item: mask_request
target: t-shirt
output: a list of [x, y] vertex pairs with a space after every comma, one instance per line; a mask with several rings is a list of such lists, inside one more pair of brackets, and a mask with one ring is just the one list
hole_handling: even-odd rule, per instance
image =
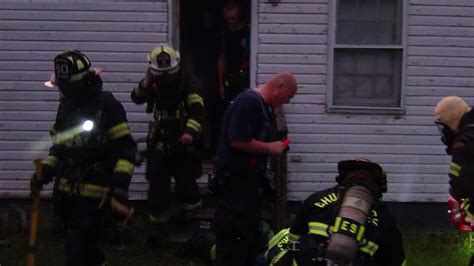
[[228, 73], [237, 73], [241, 70], [248, 71], [249, 69], [250, 45], [250, 32], [248, 26], [244, 26], [244, 27], [240, 29], [235, 31], [231, 31], [227, 29], [223, 32], [223, 45], [222, 50], [224, 54], [226, 60], [227, 70]]
[[216, 165], [218, 169], [223, 169], [234, 173], [239, 172], [250, 167], [250, 161], [255, 159], [256, 154], [248, 153], [231, 148], [230, 143], [234, 141], [249, 141], [253, 138], [254, 139], [265, 141], [273, 141], [270, 137], [275, 135], [271, 130], [276, 130], [276, 120], [274, 110], [268, 105], [265, 102], [258, 93], [252, 90], [247, 90], [237, 96], [227, 109], [224, 115], [223, 120], [217, 154], [217, 160]]

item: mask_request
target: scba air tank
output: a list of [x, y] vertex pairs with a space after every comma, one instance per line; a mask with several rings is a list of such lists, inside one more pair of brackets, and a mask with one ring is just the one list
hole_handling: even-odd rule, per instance
[[363, 237], [365, 229], [365, 224], [372, 205], [373, 199], [372, 193], [366, 188], [362, 186], [352, 186], [347, 189], [334, 224], [331, 229], [334, 233], [330, 237], [326, 252], [326, 258], [338, 265], [350, 265], [359, 247], [359, 241], [361, 241]]

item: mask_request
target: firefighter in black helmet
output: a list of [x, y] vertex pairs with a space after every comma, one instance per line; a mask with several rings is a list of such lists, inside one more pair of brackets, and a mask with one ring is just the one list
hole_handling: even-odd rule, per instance
[[275, 235], [269, 243], [268, 249], [265, 253], [265, 257], [269, 265], [352, 265], [356, 266], [395, 265], [405, 265], [405, 258], [400, 231], [396, 227], [396, 222], [382, 202], [381, 197], [386, 190], [386, 175], [379, 165], [363, 159], [340, 161], [338, 165], [339, 175], [335, 178], [338, 184], [334, 187], [313, 193], [304, 203], [289, 231], [284, 230]]
[[54, 59], [55, 73], [45, 85], [58, 87], [61, 95], [55, 122], [50, 132], [53, 144], [46, 159], [42, 161], [42, 174], [35, 173], [31, 180], [31, 189], [34, 194], [55, 177], [53, 196], [56, 212], [65, 227], [65, 265], [102, 265], [105, 261], [102, 236], [105, 230], [104, 217], [105, 211], [111, 209], [128, 218], [133, 212], [128, 203], [128, 189], [134, 167], [134, 158], [136, 151], [136, 144], [131, 136], [125, 112], [120, 102], [109, 92], [102, 90], [102, 81], [98, 69], [92, 69], [90, 60], [81, 51], [71, 50], [57, 55]]
[[149, 65], [145, 78], [141, 80], [131, 93], [132, 100], [137, 104], [148, 103], [147, 111], [153, 113], [153, 120], [150, 124], [147, 145], [147, 151], [146, 178], [149, 182], [148, 198], [149, 208], [149, 217], [154, 229], [150, 232], [151, 240], [159, 242], [171, 215], [170, 206], [170, 180], [174, 177], [176, 196], [181, 203], [184, 211], [191, 211], [201, 206], [202, 202], [196, 179], [202, 175], [201, 144], [201, 132], [204, 116], [204, 104], [203, 99], [199, 93], [197, 83], [190, 79], [185, 79], [180, 68], [180, 53], [167, 44], [161, 44], [150, 52], [148, 57]]

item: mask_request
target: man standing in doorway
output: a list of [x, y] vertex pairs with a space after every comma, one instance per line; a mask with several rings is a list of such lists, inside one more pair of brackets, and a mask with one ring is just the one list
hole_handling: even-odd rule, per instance
[[227, 109], [224, 115], [222, 129], [218, 147], [216, 165], [218, 178], [220, 182], [220, 197], [215, 217], [217, 254], [216, 255], [216, 265], [254, 265], [256, 256], [256, 246], [259, 223], [259, 196], [260, 184], [263, 179], [262, 171], [269, 156], [279, 156], [286, 149], [287, 144], [277, 138], [276, 122], [274, 109], [279, 107], [288, 102], [297, 93], [297, 81], [291, 73], [278, 73], [263, 85], [253, 90], [246, 91], [237, 96]]
[[241, 92], [249, 87], [249, 68], [250, 46], [250, 31], [248, 26], [243, 19], [242, 8], [235, 0], [228, 0], [224, 5], [223, 13], [226, 24], [222, 38], [222, 48], [219, 56], [218, 67], [219, 95], [223, 102], [224, 111], [230, 102]]

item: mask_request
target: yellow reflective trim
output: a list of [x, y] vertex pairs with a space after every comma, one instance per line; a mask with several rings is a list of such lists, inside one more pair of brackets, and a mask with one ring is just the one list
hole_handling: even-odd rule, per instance
[[81, 60], [76, 60], [76, 63], [78, 70], [81, 70], [85, 68], [85, 66], [82, 62]]
[[163, 51], [167, 53], [171, 56], [176, 57], [177, 55], [175, 50], [171, 49], [168, 47], [164, 46], [160, 46], [152, 51], [151, 57], [155, 57], [161, 53]]
[[115, 167], [114, 172], [119, 172], [127, 174], [132, 175], [134, 168], [134, 164], [127, 160], [121, 159], [117, 161]]
[[295, 241], [300, 240], [298, 239], [302, 236], [296, 234], [290, 233], [289, 236], [289, 240], [291, 241]]
[[308, 227], [309, 225], [309, 232], [312, 234], [328, 237], [329, 237], [327, 230], [329, 226], [326, 224], [318, 222], [309, 222]]
[[458, 164], [454, 162], [451, 162], [451, 168], [455, 168], [459, 170], [461, 170], [462, 167]]
[[334, 232], [338, 232], [339, 230], [342, 219], [342, 218], [338, 216], [339, 217], [336, 217], [335, 223], [333, 227], [332, 226], [332, 231]]
[[361, 241], [363, 236], [365, 232], [365, 226], [362, 226], [362, 224], [359, 228], [358, 232], [356, 236], [356, 240], [359, 241]]
[[196, 132], [200, 132], [201, 130], [201, 124], [195, 120], [193, 119], [188, 119], [187, 124], [186, 122], [186, 127], [188, 127], [196, 131]]
[[165, 212], [159, 215], [155, 216], [151, 214], [149, 214], [149, 218], [151, 222], [151, 223], [156, 224], [163, 224], [168, 222], [169, 218], [169, 214]]
[[377, 250], [379, 246], [375, 243], [371, 241], [367, 241], [367, 242], [364, 246], [360, 247], [360, 250], [363, 252], [367, 253], [371, 256], [373, 256]]
[[459, 165], [453, 162], [452, 161], [451, 166], [449, 172], [451, 174], [457, 177], [459, 177], [459, 172], [461, 171], [462, 167]]
[[274, 266], [288, 251], [289, 250], [284, 250], [282, 251], [271, 260], [269, 265], [272, 266]]
[[180, 118], [180, 114], [178, 110], [174, 111], [176, 112], [170, 113], [169, 111], [165, 111], [160, 109], [155, 109], [154, 111], [154, 115], [155, 119], [160, 120], [164, 120], [168, 119], [169, 120], [178, 119]]
[[406, 266], [407, 264], [406, 260], [405, 259], [402, 263], [402, 266]]
[[295, 259], [293, 259], [292, 266], [298, 266], [298, 264]]
[[192, 204], [187, 204], [183, 203], [183, 209], [186, 210], [194, 210], [194, 209], [202, 207], [202, 200], [200, 200], [196, 203]]
[[[91, 198], [101, 199], [110, 191], [110, 187], [106, 187], [93, 184], [81, 184], [81, 183], [76, 186], [71, 187], [71, 186], [66, 179], [61, 179], [60, 178], [58, 187], [59, 191], [71, 193], [77, 193], [81, 196]], [[76, 190], [77, 188], [77, 191], [72, 191], [72, 189]]]
[[450, 170], [449, 173], [450, 174], [454, 176], [459, 177], [459, 172], [458, 172], [454, 170]]
[[212, 245], [210, 252], [210, 257], [211, 261], [215, 261], [216, 259], [216, 245], [214, 245], [216, 244]]
[[52, 167], [55, 168], [58, 160], [55, 156], [49, 155], [46, 159], [42, 161], [42, 164], [44, 164]]
[[198, 103], [204, 106], [204, 102], [203, 98], [199, 95], [194, 93], [195, 94], [189, 94], [187, 98], [187, 103], [188, 105], [192, 105], [194, 103]]
[[[328, 225], [323, 223], [317, 222], [309, 222], [308, 224], [310, 233], [316, 235], [324, 236], [325, 237], [329, 237], [327, 230], [329, 227]], [[362, 241], [358, 241], [362, 244], [363, 244], [360, 248], [361, 251], [367, 253], [372, 256], [374, 255], [377, 250], [379, 246], [375, 243], [371, 241], [367, 241], [366, 239], [362, 239]], [[331, 231], [332, 229], [334, 233], [335, 232], [333, 229], [340, 226], [340, 222], [341, 218], [337, 216], [334, 226], [331, 226]], [[362, 228], [358, 233], [357, 238], [359, 238], [359, 233], [361, 239], [365, 231], [365, 227], [360, 227]]]
[[108, 135], [110, 139], [114, 140], [127, 135], [130, 134], [130, 130], [128, 125], [125, 121], [114, 126], [110, 129], [107, 132]]
[[[357, 241], [361, 241], [365, 231], [365, 226], [362, 225], [357, 223], [353, 223], [338, 216], [339, 217], [336, 217], [335, 223], [333, 227], [331, 227], [331, 231], [335, 233], [340, 232], [338, 231], [346, 231], [350, 233], [355, 235]], [[353, 225], [357, 226], [356, 231], [357, 232], [353, 232], [356, 230], [353, 230], [352, 225]], [[342, 223], [343, 228], [341, 229], [341, 225]], [[350, 230], [347, 226], [351, 227]]]
[[278, 243], [281, 239], [281, 238], [289, 233], [289, 228], [285, 229], [284, 229], [279, 232], [274, 236], [271, 238], [268, 244], [269, 249], [270, 249]]
[[163, 46], [163, 51], [164, 51], [172, 56], [176, 57], [177, 56], [176, 51], [172, 49], [169, 47]]

